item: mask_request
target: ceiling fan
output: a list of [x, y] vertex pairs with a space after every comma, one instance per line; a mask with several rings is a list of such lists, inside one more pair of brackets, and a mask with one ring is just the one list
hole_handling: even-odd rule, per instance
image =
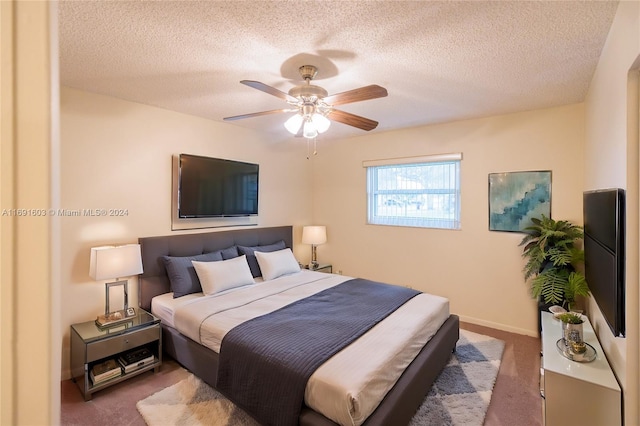
[[312, 65], [304, 65], [299, 68], [299, 73], [306, 83], [294, 87], [286, 93], [266, 84], [257, 81], [243, 80], [240, 83], [280, 98], [288, 103], [291, 107], [227, 117], [222, 120], [229, 121], [277, 113], [295, 112], [296, 113], [285, 122], [285, 128], [291, 133], [298, 136], [302, 130], [302, 136], [309, 139], [315, 138], [319, 133], [324, 133], [329, 127], [332, 120], [367, 131], [374, 130], [379, 122], [343, 111], [335, 109], [334, 106], [378, 98], [387, 96], [387, 89], [377, 85], [371, 85], [329, 96], [327, 90], [310, 83], [317, 74], [317, 68]]

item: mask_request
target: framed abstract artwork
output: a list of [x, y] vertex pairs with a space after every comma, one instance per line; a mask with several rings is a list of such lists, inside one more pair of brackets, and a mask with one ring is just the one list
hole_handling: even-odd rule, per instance
[[543, 215], [551, 218], [551, 171], [527, 171], [521, 172], [489, 173], [489, 231], [524, 232], [524, 228], [531, 226], [531, 218]]

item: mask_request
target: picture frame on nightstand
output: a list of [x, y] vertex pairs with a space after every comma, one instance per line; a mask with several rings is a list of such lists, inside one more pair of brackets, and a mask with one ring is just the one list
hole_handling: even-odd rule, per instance
[[305, 269], [307, 269], [319, 272], [328, 273], [332, 273], [332, 264], [319, 264], [314, 266], [310, 265], [305, 265]]

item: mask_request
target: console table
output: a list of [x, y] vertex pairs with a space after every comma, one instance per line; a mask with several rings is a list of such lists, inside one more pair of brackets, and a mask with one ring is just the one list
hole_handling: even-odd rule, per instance
[[590, 322], [586, 320], [584, 324], [584, 341], [594, 347], [597, 353], [596, 359], [588, 363], [572, 361], [563, 356], [557, 348], [556, 341], [562, 337], [561, 324], [550, 312], [541, 312], [542, 332], [542, 354], [540, 374], [540, 390], [542, 398], [543, 422], [545, 426], [590, 425], [603, 425], [614, 426], [622, 424], [622, 412], [621, 389], [606, 359]]

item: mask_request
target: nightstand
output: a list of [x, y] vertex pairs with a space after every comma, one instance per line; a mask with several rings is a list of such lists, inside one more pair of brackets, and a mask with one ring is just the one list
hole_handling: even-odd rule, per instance
[[[93, 393], [132, 377], [136, 376], [152, 369], [158, 373], [162, 362], [162, 349], [160, 319], [145, 311], [138, 309], [137, 315], [126, 322], [112, 327], [103, 328], [96, 325], [95, 320], [71, 325], [70, 335], [71, 345], [71, 372], [73, 381], [77, 383], [86, 401], [91, 399]], [[93, 366], [110, 359], [117, 361], [119, 355], [140, 347], [146, 347], [154, 356], [154, 363], [146, 364], [140, 368], [94, 384], [90, 377], [90, 373]]]
[[307, 264], [305, 267], [306, 269], [310, 269], [319, 272], [328, 273], [332, 273], [332, 264], [319, 264], [317, 268], [313, 269], [309, 268], [309, 267]]

